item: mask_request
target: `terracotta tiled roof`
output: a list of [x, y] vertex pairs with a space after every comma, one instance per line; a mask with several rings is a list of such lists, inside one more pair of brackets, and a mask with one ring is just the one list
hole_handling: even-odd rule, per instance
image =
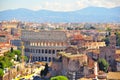
[[94, 66], [94, 62], [89, 56], [88, 59], [88, 66], [89, 68], [93, 68]]
[[73, 36], [73, 39], [76, 40], [80, 40], [84, 39], [82, 35], [81, 34], [77, 34]]

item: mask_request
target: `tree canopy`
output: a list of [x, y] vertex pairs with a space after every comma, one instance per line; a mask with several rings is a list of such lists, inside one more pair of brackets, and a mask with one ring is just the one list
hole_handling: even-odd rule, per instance
[[[20, 63], [21, 57], [21, 51], [19, 50], [15, 50], [11, 49], [11, 51], [5, 53], [4, 56], [0, 56], [0, 76], [4, 75], [3, 74], [3, 70], [6, 68], [10, 68], [9, 67], [13, 66], [12, 60], [17, 61], [19, 61]], [[24, 56], [25, 60], [28, 60], [26, 56]], [[17, 55], [17, 59], [15, 59], [15, 55]]]
[[4, 74], [3, 69], [0, 68], [0, 76], [3, 76]]
[[120, 46], [120, 33], [116, 32], [115, 35], [116, 33], [116, 45], [119, 46]]
[[6, 57], [1, 58], [0, 63], [0, 68], [2, 69], [12, 66], [12, 63], [10, 58], [6, 56]]
[[57, 76], [55, 77], [51, 77], [51, 79], [49, 80], [67, 80], [69, 79], [65, 76]]
[[105, 59], [101, 58], [98, 60], [99, 69], [105, 72], [109, 71], [108, 70], [109, 64]]
[[111, 32], [112, 29], [108, 27], [107, 26], [106, 31]]

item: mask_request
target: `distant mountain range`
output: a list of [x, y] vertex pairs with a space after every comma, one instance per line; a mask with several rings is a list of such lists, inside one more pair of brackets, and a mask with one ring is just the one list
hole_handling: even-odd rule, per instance
[[16, 19], [22, 21], [37, 22], [120, 22], [120, 7], [111, 8], [95, 7], [86, 7], [88, 8], [84, 8], [80, 10], [65, 12], [54, 11], [46, 10], [42, 10], [34, 11], [27, 9], [19, 8], [21, 9], [10, 10], [0, 11], [0, 21], [7, 20], [11, 20], [15, 18]]

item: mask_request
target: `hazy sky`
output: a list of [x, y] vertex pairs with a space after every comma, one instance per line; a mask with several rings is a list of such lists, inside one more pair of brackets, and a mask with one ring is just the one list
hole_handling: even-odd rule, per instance
[[109, 8], [113, 7], [120, 6], [120, 0], [0, 0], [0, 11], [8, 9], [14, 9], [21, 8], [25, 8], [33, 10], [38, 10], [43, 9], [57, 11], [69, 11], [78, 10], [82, 8], [84, 8], [90, 6], [106, 7]]

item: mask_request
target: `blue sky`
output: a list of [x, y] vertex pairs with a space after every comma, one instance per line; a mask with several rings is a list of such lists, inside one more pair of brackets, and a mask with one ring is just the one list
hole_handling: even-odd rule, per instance
[[39, 10], [43, 9], [57, 11], [72, 11], [81, 9], [86, 7], [91, 6], [103, 7], [110, 8], [118, 6], [120, 6], [120, 0], [0, 0], [0, 11], [7, 10], [7, 9], [11, 9], [24, 8], [34, 10]]

